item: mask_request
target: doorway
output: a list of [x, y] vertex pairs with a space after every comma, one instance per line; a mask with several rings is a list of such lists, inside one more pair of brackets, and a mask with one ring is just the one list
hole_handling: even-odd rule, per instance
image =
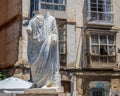
[[105, 96], [104, 89], [100, 88], [92, 88], [90, 91], [90, 95], [88, 96]]

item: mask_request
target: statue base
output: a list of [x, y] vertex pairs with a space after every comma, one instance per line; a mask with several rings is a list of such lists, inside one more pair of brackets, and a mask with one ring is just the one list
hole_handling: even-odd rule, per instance
[[[47, 87], [45, 86], [41, 88], [35, 88], [24, 90], [24, 93], [27, 94], [52, 94], [64, 93], [64, 89], [61, 85], [61, 87]], [[53, 96], [54, 96], [55, 95], [53, 95]]]
[[52, 87], [47, 88], [43, 87], [45, 88], [35, 88], [29, 89], [25, 89], [23, 93], [8, 93], [10, 94], [6, 93], [0, 93], [0, 96], [71, 96], [71, 94], [69, 93], [64, 93], [63, 87], [58, 88]]

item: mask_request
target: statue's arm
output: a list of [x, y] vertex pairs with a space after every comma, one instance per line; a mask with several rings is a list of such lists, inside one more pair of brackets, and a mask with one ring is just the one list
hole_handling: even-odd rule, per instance
[[53, 42], [57, 42], [58, 38], [58, 33], [57, 29], [56, 20], [54, 18], [52, 25], [52, 40]]

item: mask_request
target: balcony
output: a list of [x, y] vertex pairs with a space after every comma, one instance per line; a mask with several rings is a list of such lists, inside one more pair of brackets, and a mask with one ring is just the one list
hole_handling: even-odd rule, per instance
[[[86, 45], [87, 43], [87, 50], [86, 54], [87, 66], [85, 67], [90, 68], [105, 69], [110, 69], [117, 68], [117, 62], [116, 57], [117, 59], [116, 46], [116, 36], [114, 32], [114, 34], [106, 34], [103, 30], [103, 33], [96, 34], [97, 30], [96, 32], [91, 33], [86, 35], [87, 40]], [[107, 32], [109, 33], [109, 31]]]

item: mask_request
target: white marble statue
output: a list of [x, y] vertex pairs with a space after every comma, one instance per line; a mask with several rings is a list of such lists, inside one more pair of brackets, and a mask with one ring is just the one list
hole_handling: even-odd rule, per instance
[[59, 62], [58, 39], [58, 34], [57, 29], [56, 22], [55, 18], [48, 13], [47, 12], [44, 16], [37, 14], [30, 20], [27, 30], [28, 36], [28, 45], [27, 49], [28, 61], [30, 65], [31, 69], [32, 78], [33, 82], [37, 85], [37, 87], [47, 86], [48, 87], [57, 87], [61, 86], [61, 77], [59, 72], [60, 66]]

